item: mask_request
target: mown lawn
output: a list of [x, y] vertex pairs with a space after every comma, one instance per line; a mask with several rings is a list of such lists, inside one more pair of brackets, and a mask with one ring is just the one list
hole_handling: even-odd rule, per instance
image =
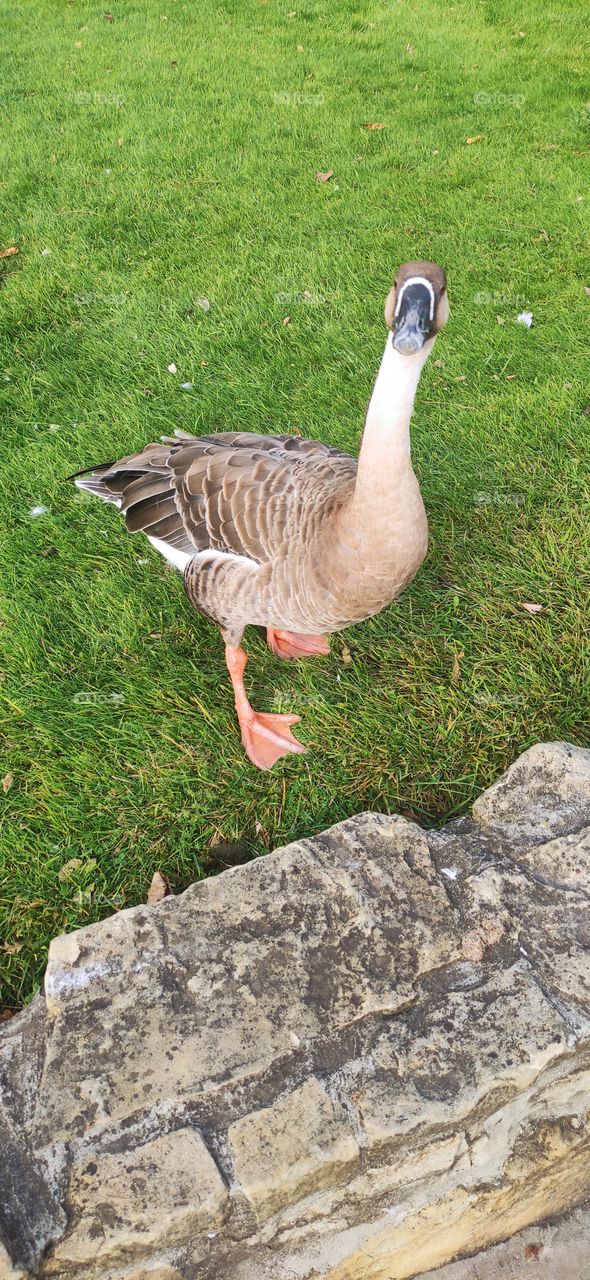
[[[143, 900], [155, 868], [164, 871], [177, 891], [220, 865], [210, 846], [221, 839], [257, 854], [369, 807], [432, 821], [461, 810], [534, 740], [564, 738], [587, 745], [590, 722], [588, 635], [590, 415], [588, 410], [590, 41], [584, 4], [412, 0], [347, 0], [113, 1], [112, 11], [85, 2], [15, 1], [4, 6], [3, 35], [12, 48], [2, 71], [1, 248], [19, 246], [20, 254], [0, 261], [3, 622], [2, 631], [3, 826], [0, 871], [2, 1002], [14, 1009], [37, 988], [51, 936]], [[382, 305], [398, 262], [419, 255], [446, 266], [453, 313], [419, 388], [413, 432], [415, 461], [431, 522], [431, 555], [406, 596], [380, 617], [335, 639], [331, 658], [315, 664], [282, 665], [251, 632], [248, 687], [258, 709], [298, 710], [309, 753], [257, 774], [241, 751], [218, 633], [185, 601], [181, 581], [141, 539], [127, 536], [116, 513], [63, 482], [73, 469], [121, 455], [176, 427], [203, 432], [227, 429], [295, 431], [355, 450], [384, 339]], [[531, 330], [515, 322], [523, 309], [535, 315]], [[318, 170], [335, 172], [325, 185], [313, 180]]]

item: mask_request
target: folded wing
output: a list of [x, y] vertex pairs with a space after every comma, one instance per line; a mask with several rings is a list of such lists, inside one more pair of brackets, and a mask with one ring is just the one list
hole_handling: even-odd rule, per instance
[[272, 558], [296, 533], [304, 519], [305, 507], [312, 499], [319, 504], [334, 490], [354, 477], [357, 463], [350, 455], [321, 443], [290, 436], [263, 436], [252, 433], [221, 433], [197, 438], [180, 433], [157, 444], [149, 444], [142, 452], [79, 475], [78, 485], [119, 506], [130, 532], [141, 531], [186, 554], [209, 550], [231, 552], [261, 563]]

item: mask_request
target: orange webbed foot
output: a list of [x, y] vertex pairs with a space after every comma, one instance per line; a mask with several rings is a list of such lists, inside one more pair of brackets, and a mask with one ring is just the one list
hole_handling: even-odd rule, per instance
[[254, 711], [247, 697], [244, 685], [244, 673], [247, 662], [247, 655], [241, 647], [226, 644], [225, 651], [227, 665], [234, 691], [235, 703], [241, 731], [242, 743], [251, 762], [262, 770], [270, 770], [279, 758], [288, 754], [303, 754], [306, 750], [305, 746], [296, 740], [291, 730], [291, 725], [298, 723], [300, 716], [288, 714], [260, 713]]
[[241, 720], [242, 743], [251, 762], [261, 770], [270, 770], [279, 758], [290, 753], [301, 754], [307, 750], [294, 736], [290, 726], [299, 722], [300, 717], [296, 715], [265, 713], [254, 713], [252, 718]]
[[267, 642], [272, 651], [278, 656], [285, 659], [308, 658], [316, 656], [326, 656], [330, 653], [329, 643], [323, 635], [307, 635], [269, 627], [267, 627]]

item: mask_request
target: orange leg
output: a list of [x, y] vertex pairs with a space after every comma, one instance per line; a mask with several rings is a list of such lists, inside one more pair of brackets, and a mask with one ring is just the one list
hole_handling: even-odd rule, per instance
[[225, 652], [226, 663], [233, 685], [236, 709], [240, 726], [243, 745], [249, 758], [254, 765], [262, 770], [269, 770], [281, 756], [291, 753], [302, 754], [307, 749], [296, 740], [291, 731], [290, 726], [298, 722], [301, 717], [294, 715], [256, 713], [248, 700], [244, 684], [243, 676], [248, 657], [241, 647], [226, 645]]
[[320, 635], [306, 635], [267, 627], [267, 642], [272, 651], [278, 656], [286, 659], [319, 656], [327, 656], [330, 652], [328, 640]]

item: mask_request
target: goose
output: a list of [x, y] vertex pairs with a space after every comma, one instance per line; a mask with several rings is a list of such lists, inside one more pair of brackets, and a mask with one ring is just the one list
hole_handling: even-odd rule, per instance
[[427, 517], [411, 460], [409, 426], [420, 374], [449, 313], [445, 272], [432, 261], [409, 261], [400, 267], [385, 303], [386, 345], [366, 414], [358, 459], [328, 444], [292, 436], [225, 432], [197, 437], [181, 431], [116, 462], [94, 466], [72, 476], [77, 486], [118, 507], [130, 533], [143, 532], [152, 544], [182, 575], [190, 604], [220, 627], [243, 745], [252, 765], [267, 771], [283, 756], [307, 750], [291, 731], [299, 716], [254, 711], [243, 684], [247, 657], [241, 642], [246, 625], [266, 627], [267, 642], [274, 654], [284, 659], [307, 658], [329, 654], [328, 635], [375, 615], [399, 595], [416, 574], [427, 553]]

